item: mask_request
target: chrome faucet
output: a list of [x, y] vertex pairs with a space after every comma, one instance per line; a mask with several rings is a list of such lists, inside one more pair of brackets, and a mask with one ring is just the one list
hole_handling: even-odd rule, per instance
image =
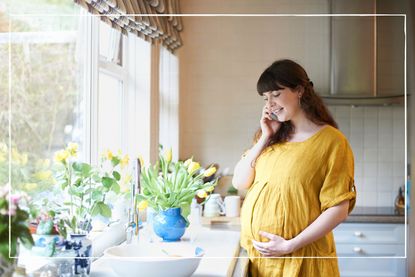
[[139, 212], [136, 203], [136, 196], [140, 191], [140, 182], [141, 168], [140, 159], [135, 159], [133, 165], [133, 176], [131, 184], [131, 205], [128, 212], [128, 222], [126, 228], [126, 243], [131, 245], [134, 237], [138, 237], [139, 231]]

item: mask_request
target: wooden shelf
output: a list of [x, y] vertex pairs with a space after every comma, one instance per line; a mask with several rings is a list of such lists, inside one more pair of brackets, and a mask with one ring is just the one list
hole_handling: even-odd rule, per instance
[[233, 217], [220, 216], [216, 217], [202, 217], [201, 221], [202, 223], [202, 225], [209, 225], [217, 223], [225, 223], [233, 225], [240, 225], [240, 217]]

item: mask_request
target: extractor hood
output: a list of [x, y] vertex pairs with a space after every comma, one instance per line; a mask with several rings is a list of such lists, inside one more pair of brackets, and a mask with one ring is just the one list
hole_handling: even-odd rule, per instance
[[330, 61], [330, 92], [322, 96], [326, 104], [339, 105], [402, 105], [404, 101], [404, 51], [405, 47], [404, 16], [362, 16], [362, 14], [378, 14], [387, 12], [392, 13], [395, 8], [390, 5], [397, 5], [402, 1], [372, 0], [361, 1], [357, 0], [331, 0], [331, 14], [342, 14], [342, 16], [333, 16], [330, 20], [330, 42], [331, 46]]

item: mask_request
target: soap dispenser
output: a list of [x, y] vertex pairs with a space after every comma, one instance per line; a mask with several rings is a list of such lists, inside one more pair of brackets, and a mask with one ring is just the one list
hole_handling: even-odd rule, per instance
[[404, 214], [405, 206], [405, 199], [403, 194], [403, 190], [402, 187], [399, 187], [399, 193], [395, 200], [395, 212], [400, 215], [402, 215]]

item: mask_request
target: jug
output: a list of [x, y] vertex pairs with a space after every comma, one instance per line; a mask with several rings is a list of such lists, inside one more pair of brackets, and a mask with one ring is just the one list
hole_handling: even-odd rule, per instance
[[204, 205], [204, 216], [207, 217], [215, 217], [226, 214], [225, 213], [224, 204], [220, 194], [211, 194], [208, 199]]

